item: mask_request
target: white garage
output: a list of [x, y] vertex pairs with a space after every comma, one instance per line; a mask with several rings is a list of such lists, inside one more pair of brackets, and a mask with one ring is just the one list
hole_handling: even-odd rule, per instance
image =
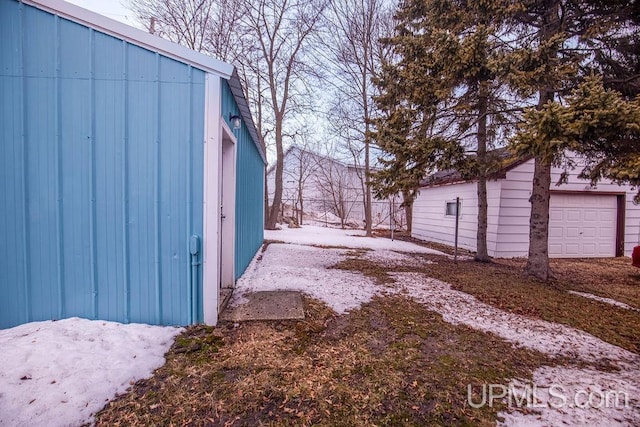
[[[550, 202], [549, 256], [559, 258], [583, 258], [629, 256], [634, 246], [640, 244], [640, 207], [632, 202], [636, 191], [629, 186], [621, 186], [605, 180], [593, 189], [588, 182], [577, 178], [579, 170], [569, 172], [568, 182], [556, 186], [563, 171], [559, 168], [553, 168]], [[526, 257], [528, 253], [531, 206], [529, 199], [531, 195], [534, 165], [533, 159], [505, 161], [505, 167], [493, 176], [487, 184], [488, 202], [488, 219], [487, 242], [489, 255], [498, 258]], [[453, 245], [454, 241], [455, 217], [447, 206], [455, 203], [456, 197], [460, 197], [459, 246], [475, 252], [476, 246], [477, 220], [477, 182], [463, 180], [454, 170], [437, 174], [425, 181], [414, 203], [412, 236], [420, 239]]]

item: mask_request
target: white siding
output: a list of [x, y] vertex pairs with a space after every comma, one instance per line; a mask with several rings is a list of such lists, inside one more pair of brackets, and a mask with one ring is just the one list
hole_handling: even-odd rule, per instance
[[[413, 213], [412, 236], [424, 240], [453, 245], [455, 238], [455, 216], [445, 216], [446, 202], [455, 202], [456, 197], [460, 197], [460, 210], [458, 243], [460, 247], [474, 251], [476, 247], [477, 219], [477, 186], [474, 182], [422, 188], [414, 203]], [[500, 208], [499, 204], [501, 182], [492, 181], [487, 184], [488, 198], [488, 223], [487, 240], [488, 252], [492, 256], [496, 249], [498, 220]]]
[[[524, 257], [528, 255], [530, 207], [534, 161], [529, 160], [507, 172], [506, 179], [488, 183], [488, 197], [489, 205], [488, 250], [490, 256], [501, 258]], [[422, 188], [414, 204], [412, 235], [417, 238], [452, 245], [454, 240], [454, 228], [455, 218], [445, 216], [445, 202], [455, 200], [457, 195], [462, 201], [459, 238], [459, 246], [472, 250], [476, 249], [477, 207], [476, 182], [445, 185], [436, 187]], [[629, 256], [634, 246], [640, 244], [640, 207], [633, 203], [634, 192], [630, 186], [620, 186], [609, 181], [602, 182], [595, 188], [591, 188], [588, 182], [577, 178], [581, 167], [577, 166], [576, 170], [569, 172], [568, 183], [556, 186], [563, 169], [553, 167], [551, 191], [578, 191], [588, 193], [626, 193], [625, 226], [625, 239], [624, 254]]]
[[[293, 215], [292, 208], [298, 205], [299, 200], [298, 187], [298, 182], [302, 176], [303, 185], [302, 192], [304, 207], [304, 212], [308, 214], [313, 212], [319, 214], [326, 212], [337, 214], [333, 207], [333, 197], [337, 198], [339, 194], [343, 196], [346, 222], [354, 226], [364, 226], [364, 193], [359, 175], [364, 173], [362, 169], [357, 169], [351, 165], [347, 165], [337, 160], [308, 151], [303, 151], [295, 146], [286, 151], [284, 159], [282, 201], [286, 215]], [[390, 219], [390, 199], [380, 200], [372, 199], [372, 227], [388, 228]], [[267, 174], [267, 182], [269, 201], [271, 205], [275, 191], [275, 168], [270, 168]], [[404, 225], [404, 210], [398, 207], [403, 202], [399, 196], [395, 199], [396, 220]]]
[[640, 245], [640, 206], [633, 203], [633, 198], [636, 193], [632, 191], [627, 193], [626, 198], [625, 231], [624, 244], [624, 252], [625, 256], [631, 256], [634, 246]]
[[531, 160], [507, 172], [507, 178], [502, 181], [502, 191], [500, 203], [501, 208], [498, 227], [498, 241], [494, 256], [498, 258], [520, 257], [528, 255], [529, 229], [529, 224], [531, 208], [529, 200], [532, 188], [533, 164]]
[[[496, 257], [516, 257], [528, 255], [530, 207], [529, 199], [532, 189], [532, 182], [534, 167], [534, 161], [530, 160], [507, 172], [506, 179], [502, 181], [502, 189], [501, 210]], [[620, 186], [609, 181], [603, 181], [595, 188], [591, 188], [587, 181], [579, 179], [578, 174], [581, 169], [579, 165], [574, 171], [570, 171], [567, 184], [556, 185], [563, 171], [563, 168], [553, 168], [551, 191], [578, 191], [596, 194], [600, 192], [626, 193], [625, 238], [625, 255], [629, 256], [634, 246], [639, 244], [640, 224], [640, 207], [632, 203], [635, 193], [630, 186]]]
[[488, 213], [487, 247], [489, 256], [495, 257], [498, 241], [499, 222], [501, 210], [502, 209], [500, 203], [502, 192], [502, 181], [489, 181], [487, 185]]

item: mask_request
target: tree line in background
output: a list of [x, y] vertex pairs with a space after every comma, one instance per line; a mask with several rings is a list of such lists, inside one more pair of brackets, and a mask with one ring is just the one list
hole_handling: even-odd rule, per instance
[[[315, 139], [317, 145], [350, 158], [363, 172], [360, 177], [367, 233], [371, 234], [371, 198], [402, 194], [410, 228], [412, 203], [422, 180], [434, 171], [455, 168], [465, 177], [478, 181], [478, 227], [476, 260], [487, 261], [487, 178], [502, 165], [492, 149], [507, 144], [514, 155], [535, 158], [527, 272], [546, 281], [550, 275], [547, 251], [551, 166], [575, 167], [563, 154], [569, 150], [583, 156], [587, 163], [579, 173], [594, 183], [605, 177], [621, 183], [640, 184], [640, 88], [639, 31], [640, 7], [637, 0], [402, 0], [397, 4], [382, 0], [131, 0], [132, 11], [156, 34], [234, 64], [244, 84], [260, 136], [275, 155], [275, 179], [273, 203], [265, 211], [265, 227], [275, 228], [282, 203], [283, 157], [287, 145]], [[322, 137], [309, 123], [315, 116], [330, 126]], [[372, 173], [372, 164], [383, 167]]]

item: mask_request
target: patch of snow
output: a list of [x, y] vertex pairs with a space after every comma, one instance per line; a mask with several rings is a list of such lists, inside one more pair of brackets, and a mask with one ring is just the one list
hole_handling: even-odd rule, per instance
[[[311, 218], [309, 219], [305, 219], [302, 226], [303, 227], [311, 226], [325, 228], [342, 229], [340, 221], [336, 222], [316, 219]], [[360, 230], [360, 227], [351, 226], [347, 226], [347, 230]]]
[[[533, 402], [525, 411], [516, 410], [512, 405], [512, 411], [498, 414], [505, 419], [501, 425], [519, 426], [580, 425], [637, 425], [640, 417], [638, 397], [640, 393], [640, 356], [603, 341], [583, 331], [563, 325], [509, 313], [479, 301], [471, 295], [451, 289], [450, 285], [419, 273], [395, 273], [394, 277], [400, 290], [442, 315], [445, 321], [455, 324], [463, 324], [482, 331], [493, 333], [519, 346], [539, 351], [552, 356], [568, 356], [592, 363], [609, 361], [621, 370], [611, 373], [589, 368], [583, 369], [545, 366], [534, 371], [533, 383], [538, 389], [539, 404]], [[619, 391], [626, 393], [629, 398], [628, 405], [617, 404], [607, 408], [599, 407], [599, 395], [604, 392], [615, 393]], [[522, 381], [515, 380], [510, 383], [513, 402], [523, 397], [520, 391], [526, 386]], [[558, 394], [562, 394], [567, 400], [566, 405], [559, 405]], [[591, 405], [580, 400], [591, 395], [595, 396]], [[559, 387], [553, 389], [554, 396], [548, 392], [551, 385]], [[573, 405], [574, 397], [578, 403]]]
[[[478, 330], [492, 333], [516, 345], [554, 356], [564, 356], [584, 361], [595, 366], [586, 368], [571, 366], [539, 367], [533, 374], [533, 381], [512, 380], [509, 386], [513, 402], [522, 401], [522, 392], [526, 386], [530, 390], [535, 386], [538, 400], [528, 407], [522, 404], [509, 406], [510, 410], [499, 414], [504, 420], [500, 425], [518, 426], [581, 425], [637, 425], [640, 418], [638, 397], [640, 393], [640, 356], [603, 341], [583, 331], [563, 325], [510, 313], [479, 301], [474, 296], [451, 289], [450, 285], [421, 273], [391, 273], [396, 283], [391, 287], [379, 286], [359, 273], [327, 268], [346, 258], [350, 251], [346, 249], [327, 249], [296, 244], [270, 244], [266, 251], [256, 258], [239, 281], [232, 305], [242, 304], [243, 293], [267, 290], [298, 290], [323, 301], [340, 313], [356, 308], [378, 294], [390, 294], [405, 293], [430, 309], [441, 314], [444, 320], [454, 324], [463, 324]], [[365, 240], [361, 232], [307, 227], [304, 233], [296, 230], [267, 234], [267, 238], [292, 242], [371, 249], [359, 256], [384, 266], [409, 265], [413, 262], [425, 262], [409, 253], [399, 253], [393, 248], [352, 244]], [[598, 396], [609, 393], [626, 393], [629, 401], [600, 408]], [[620, 371], [608, 372], [597, 370], [598, 364], [606, 361], [617, 367]], [[566, 397], [566, 406], [558, 405], [557, 394]], [[591, 405], [585, 405], [584, 397], [596, 396]], [[554, 394], [549, 393], [552, 385]], [[575, 397], [578, 404], [572, 404]]]
[[[640, 419], [640, 386], [637, 369], [630, 366], [618, 372], [603, 372], [591, 369], [581, 369], [558, 366], [554, 367], [544, 366], [533, 372], [533, 381], [513, 380], [508, 387], [510, 393], [505, 402], [512, 408], [518, 407], [526, 411], [501, 412], [499, 415], [505, 420], [497, 425], [506, 426], [546, 426], [550, 425], [601, 426], [627, 426], [636, 425]], [[518, 401], [526, 403], [521, 405]]]
[[27, 425], [67, 426], [91, 423], [94, 415], [118, 394], [126, 391], [135, 381], [152, 376], [153, 371], [165, 363], [164, 355], [170, 347], [181, 328], [154, 326], [139, 324], [123, 324], [112, 322], [71, 318], [57, 321], [34, 322], [0, 331], [0, 410], [0, 425], [14, 426]]
[[599, 301], [605, 303], [615, 306], [630, 310], [636, 311], [640, 311], [640, 310], [627, 304], [618, 301], [613, 299], [598, 296], [593, 294], [575, 291], [568, 291], [568, 293]]
[[315, 218], [317, 218], [317, 220], [321, 222], [325, 221], [331, 223], [337, 224], [341, 224], [341, 218], [336, 215], [330, 212], [314, 212], [311, 216]]
[[409, 252], [425, 254], [435, 254], [445, 256], [450, 256], [439, 251], [421, 246], [410, 242], [379, 237], [377, 238], [365, 237], [365, 230], [348, 229], [346, 230], [324, 227], [305, 225], [298, 229], [265, 230], [264, 234], [264, 238], [268, 240], [273, 240], [302, 245], [337, 246], [352, 248], [369, 249], [375, 250], [379, 249], [400, 252]]
[[373, 296], [382, 292], [386, 289], [377, 285], [370, 279], [358, 273], [337, 269], [326, 269], [345, 258], [347, 250], [341, 249], [328, 249], [290, 244], [270, 244], [265, 251], [252, 262], [238, 282], [229, 306], [236, 306], [247, 302], [243, 295], [252, 292], [282, 290], [300, 291], [324, 302], [339, 314], [343, 313], [371, 300]]
[[479, 330], [493, 333], [520, 346], [555, 356], [575, 357], [588, 362], [599, 362], [607, 360], [640, 362], [640, 357], [626, 350], [603, 341], [583, 331], [560, 324], [534, 319], [504, 311], [479, 301], [472, 295], [451, 289], [450, 285], [420, 273], [394, 273], [393, 276], [401, 290], [433, 310], [441, 314], [446, 321], [453, 324], [463, 324]]

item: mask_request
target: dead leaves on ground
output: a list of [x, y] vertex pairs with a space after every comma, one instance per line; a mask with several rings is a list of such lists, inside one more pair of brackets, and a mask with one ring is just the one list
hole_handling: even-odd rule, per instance
[[[444, 322], [439, 315], [404, 297], [385, 297], [375, 299], [358, 310], [339, 317], [318, 301], [305, 300], [307, 318], [302, 321], [244, 323], [237, 328], [230, 325], [221, 328], [191, 327], [178, 340], [168, 355], [167, 364], [150, 379], [138, 382], [131, 392], [112, 402], [97, 417], [97, 425], [145, 425], [154, 424], [177, 425], [395, 425], [458, 424], [489, 425], [494, 423], [498, 408], [472, 409], [466, 403], [467, 384], [502, 383], [513, 377], [529, 377], [532, 369], [550, 361], [538, 353], [514, 348], [508, 343], [492, 335]], [[194, 341], [210, 341], [213, 335], [215, 345], [191, 346]]]

